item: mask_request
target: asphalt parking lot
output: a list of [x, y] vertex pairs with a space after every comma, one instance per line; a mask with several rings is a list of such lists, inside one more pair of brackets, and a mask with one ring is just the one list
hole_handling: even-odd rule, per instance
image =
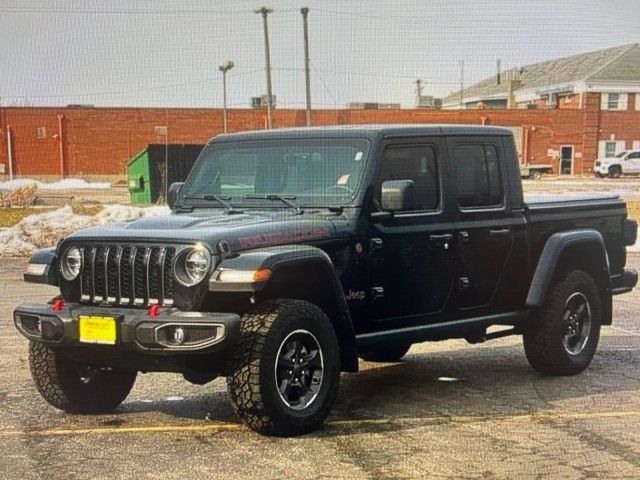
[[[0, 350], [0, 477], [9, 479], [144, 478], [373, 478], [638, 478], [640, 474], [640, 291], [616, 298], [614, 327], [604, 327], [599, 350], [589, 370], [574, 378], [543, 378], [528, 368], [518, 336], [471, 347], [461, 340], [414, 346], [402, 364], [362, 363], [359, 375], [343, 375], [339, 399], [325, 428], [315, 434], [291, 439], [263, 438], [239, 424], [228, 402], [223, 378], [200, 388], [173, 374], [140, 375], [132, 393], [115, 414], [100, 416], [75, 416], [62, 413], [45, 404], [32, 385], [28, 370], [26, 341], [13, 329], [10, 309], [21, 300], [45, 301], [56, 292], [52, 287], [21, 284], [21, 273], [25, 260], [4, 260], [0, 265], [0, 334], [3, 340]], [[640, 267], [640, 256], [633, 255], [628, 262], [636, 268]]]

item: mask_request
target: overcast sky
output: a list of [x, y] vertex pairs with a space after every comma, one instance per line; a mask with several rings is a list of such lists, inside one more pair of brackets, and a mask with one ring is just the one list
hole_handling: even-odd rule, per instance
[[[640, 2], [636, 0], [548, 0], [528, 1], [485, 0], [466, 1], [446, 0], [345, 1], [331, 0], [275, 0], [265, 4], [275, 10], [269, 17], [274, 89], [278, 106], [305, 107], [301, 6], [309, 6], [313, 104], [317, 107], [342, 107], [350, 101], [396, 102], [408, 107], [414, 104], [414, 80], [421, 77], [426, 83], [426, 93], [442, 96], [458, 88], [460, 77], [460, 59], [465, 61], [465, 80], [467, 84], [494, 74], [498, 57], [506, 68], [588, 51], [640, 41]], [[229, 74], [229, 104], [247, 108], [250, 97], [266, 93], [261, 17], [251, 12], [266, 2], [242, 0], [228, 1], [198, 0], [74, 1], [0, 0], [0, 95], [3, 106], [27, 101], [29, 105], [64, 105], [70, 103], [87, 103], [103, 106], [215, 107], [222, 104], [221, 76], [216, 66], [230, 57], [237, 65]]]

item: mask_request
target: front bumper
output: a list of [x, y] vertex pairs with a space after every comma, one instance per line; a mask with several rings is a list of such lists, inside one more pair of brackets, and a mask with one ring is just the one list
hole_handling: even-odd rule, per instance
[[602, 175], [607, 175], [610, 165], [606, 165], [600, 164], [602, 165], [594, 165], [594, 167], [593, 169], [595, 173], [598, 173]]
[[[78, 304], [65, 304], [58, 312], [51, 304], [37, 304], [25, 303], [17, 306], [13, 312], [15, 326], [22, 335], [31, 340], [59, 346], [84, 349], [98, 348], [104, 350], [145, 353], [153, 355], [170, 355], [188, 353], [208, 354], [224, 350], [238, 338], [241, 316], [231, 313], [191, 312], [180, 311], [176, 308], [160, 309], [155, 316], [151, 316], [147, 310], [140, 309], [87, 306]], [[111, 317], [115, 319], [116, 327], [115, 343], [106, 345], [82, 342], [79, 335], [79, 321], [80, 317]]]

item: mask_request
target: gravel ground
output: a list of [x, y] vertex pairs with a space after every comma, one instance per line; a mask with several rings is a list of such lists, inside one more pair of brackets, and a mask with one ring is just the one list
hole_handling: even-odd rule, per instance
[[[339, 399], [325, 428], [315, 434], [293, 439], [262, 438], [239, 424], [227, 400], [222, 378], [202, 387], [192, 386], [175, 374], [141, 374], [130, 396], [115, 414], [100, 416], [75, 416], [62, 413], [45, 404], [36, 391], [28, 373], [26, 341], [13, 329], [10, 312], [14, 304], [23, 300], [44, 301], [56, 292], [52, 287], [27, 285], [20, 282], [24, 261], [4, 261], [0, 266], [0, 334], [5, 340], [0, 350], [0, 430], [0, 478], [16, 479], [233, 478], [369, 478], [639, 478], [640, 472], [640, 325], [637, 314], [640, 292], [616, 297], [614, 327], [604, 327], [600, 348], [590, 368], [579, 376], [568, 378], [543, 378], [528, 368], [518, 336], [472, 346], [458, 340], [414, 346], [403, 363], [388, 364], [362, 363], [359, 375], [343, 375]], [[628, 263], [640, 268], [640, 256], [633, 255]]]

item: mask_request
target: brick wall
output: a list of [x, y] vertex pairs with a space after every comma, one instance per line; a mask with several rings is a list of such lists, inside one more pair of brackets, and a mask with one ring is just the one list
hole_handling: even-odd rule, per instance
[[[14, 173], [19, 176], [59, 176], [61, 167], [60, 143], [62, 146], [62, 162], [65, 175], [77, 176], [119, 175], [125, 173], [127, 160], [150, 143], [163, 143], [166, 137], [156, 131], [155, 127], [167, 127], [167, 142], [172, 143], [202, 143], [222, 131], [222, 111], [218, 109], [104, 108], [23, 108], [11, 107], [0, 110], [0, 165], [5, 165], [5, 177], [8, 170], [6, 134], [7, 128], [11, 128]], [[556, 169], [558, 160], [548, 155], [563, 145], [573, 145], [576, 155], [575, 173], [587, 174], [597, 154], [598, 139], [608, 139], [612, 133], [619, 139], [625, 139], [630, 147], [632, 140], [640, 140], [640, 112], [633, 111], [631, 106], [629, 112], [599, 112], [599, 94], [588, 94], [583, 98], [585, 109], [525, 110], [518, 109], [508, 110], [315, 110], [312, 115], [314, 125], [325, 125], [371, 123], [432, 123], [481, 124], [520, 127], [527, 131], [523, 136], [523, 154], [530, 163], [551, 163]], [[244, 109], [231, 109], [228, 113], [230, 131], [266, 128], [266, 111]], [[274, 127], [303, 126], [305, 118], [304, 110], [276, 109], [274, 113]], [[37, 127], [45, 127], [46, 138], [37, 138]], [[60, 114], [62, 130], [60, 135], [58, 124]]]

